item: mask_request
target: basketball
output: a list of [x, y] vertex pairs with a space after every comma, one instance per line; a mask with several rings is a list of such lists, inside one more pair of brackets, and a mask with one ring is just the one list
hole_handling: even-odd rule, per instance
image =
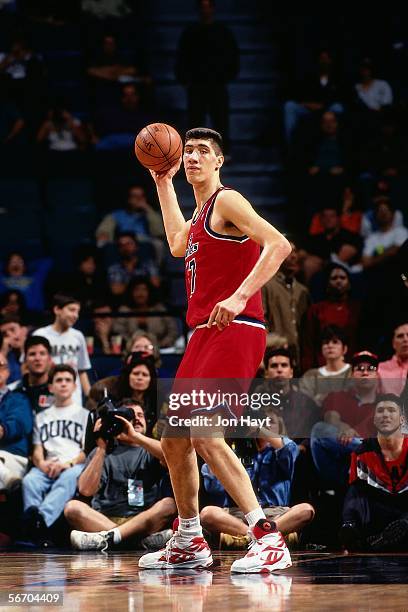
[[136, 137], [135, 142], [135, 154], [140, 163], [146, 168], [160, 173], [168, 171], [180, 158], [182, 154], [182, 140], [179, 134], [172, 126], [161, 123], [154, 123], [143, 128]]

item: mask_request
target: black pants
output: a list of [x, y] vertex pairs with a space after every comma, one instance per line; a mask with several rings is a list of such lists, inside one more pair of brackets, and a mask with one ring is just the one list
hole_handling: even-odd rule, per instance
[[359, 485], [351, 484], [348, 490], [344, 501], [343, 512], [343, 522], [354, 522], [361, 531], [364, 537], [377, 534], [384, 530], [390, 523], [403, 517], [408, 517], [408, 508], [405, 496], [405, 503], [395, 495], [389, 495], [389, 499], [385, 498], [383, 499], [365, 494], [365, 491]]
[[229, 146], [229, 97], [226, 83], [201, 83], [199, 84], [191, 84], [187, 89], [188, 98], [189, 128], [201, 127], [205, 127], [206, 115], [208, 113], [212, 122], [213, 128], [222, 134], [224, 145], [224, 153], [228, 152]]

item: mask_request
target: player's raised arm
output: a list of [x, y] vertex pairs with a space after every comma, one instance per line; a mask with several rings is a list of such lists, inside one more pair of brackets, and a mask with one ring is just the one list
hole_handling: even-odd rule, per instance
[[291, 251], [291, 246], [287, 239], [269, 223], [258, 215], [247, 200], [237, 192], [228, 190], [221, 193], [217, 201], [216, 214], [226, 222], [232, 223], [241, 233], [248, 236], [263, 248], [261, 255], [255, 266], [231, 297], [215, 305], [207, 324], [209, 328], [215, 322], [219, 329], [223, 329], [239, 314], [243, 311], [249, 298], [253, 296], [278, 270], [281, 264]]
[[179, 169], [181, 164], [181, 158], [167, 173], [157, 173], [151, 170], [149, 170], [155, 182], [162, 212], [165, 231], [170, 250], [173, 256], [182, 258], [185, 254], [187, 242], [191, 221], [186, 221], [181, 211], [177, 198], [173, 183], [173, 178]]

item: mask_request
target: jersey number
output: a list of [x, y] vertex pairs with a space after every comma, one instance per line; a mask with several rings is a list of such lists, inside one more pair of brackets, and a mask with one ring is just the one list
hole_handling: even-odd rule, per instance
[[195, 290], [196, 278], [196, 262], [194, 258], [190, 260], [188, 264], [188, 268], [187, 268], [190, 273], [190, 297], [192, 296]]

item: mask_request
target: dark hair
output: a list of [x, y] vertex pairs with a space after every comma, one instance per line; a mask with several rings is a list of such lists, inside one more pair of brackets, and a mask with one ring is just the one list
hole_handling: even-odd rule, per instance
[[269, 361], [272, 357], [279, 356], [283, 356], [288, 358], [289, 360], [290, 365], [293, 370], [294, 366], [294, 361], [291, 353], [288, 349], [284, 348], [274, 348], [272, 349], [267, 349], [264, 356], [264, 364], [265, 368], [268, 368]]
[[390, 402], [394, 403], [398, 405], [401, 412], [402, 412], [403, 408], [403, 403], [402, 398], [395, 394], [391, 393], [383, 393], [385, 394], [381, 394], [377, 395], [375, 404], [377, 408], [378, 404], [382, 402]]
[[328, 343], [331, 340], [339, 340], [345, 347], [347, 344], [347, 339], [345, 334], [343, 330], [339, 327], [335, 325], [328, 325], [322, 329], [321, 334], [321, 339], [320, 344]]
[[144, 365], [148, 369], [151, 379], [148, 387], [144, 393], [145, 402], [147, 398], [156, 401], [157, 374], [155, 368], [154, 357], [142, 357], [139, 353], [135, 353], [123, 368], [118, 378], [114, 392], [115, 398], [118, 402], [123, 398], [132, 396], [132, 390], [129, 383], [129, 378], [131, 373], [134, 368], [140, 365]]
[[9, 302], [11, 296], [16, 294], [17, 298], [17, 302], [19, 307], [19, 312], [24, 313], [26, 309], [26, 303], [24, 295], [18, 290], [14, 289], [10, 289], [4, 293], [0, 297], [0, 310], [6, 306]]
[[50, 343], [48, 339], [39, 335], [38, 336], [34, 335], [32, 335], [27, 338], [24, 345], [24, 351], [26, 355], [28, 351], [31, 347], [41, 345], [46, 348], [46, 349], [50, 356], [52, 351]]
[[65, 294], [61, 293], [58, 293], [53, 296], [52, 301], [52, 306], [54, 307], [63, 308], [68, 305], [71, 304], [79, 304], [80, 306], [80, 300], [70, 295]]
[[384, 195], [376, 195], [373, 200], [375, 212], [379, 207], [380, 205], [385, 204], [391, 211], [395, 211], [394, 206], [391, 200], [388, 196]]
[[58, 373], [63, 372], [67, 372], [71, 374], [75, 383], [76, 379], [76, 372], [73, 367], [67, 364], [60, 364], [55, 366], [50, 370], [48, 379], [48, 383], [52, 385], [54, 378]]
[[211, 141], [212, 144], [217, 155], [222, 155], [223, 151], [223, 140], [221, 134], [218, 132], [209, 128], [199, 127], [188, 130], [185, 135], [185, 143], [190, 139], [202, 139]]
[[118, 407], [124, 407], [139, 406], [144, 412], [144, 403], [145, 402], [136, 400], [130, 397], [126, 398], [124, 398], [119, 401], [116, 405]]
[[11, 323], [15, 323], [21, 325], [22, 325], [21, 319], [19, 315], [11, 314], [6, 314], [0, 318], [0, 325]]
[[347, 276], [350, 285], [351, 283], [351, 279], [350, 274], [346, 267], [345, 267], [341, 264], [332, 262], [328, 265], [325, 270], [325, 283], [326, 287], [328, 286], [331, 274], [335, 269], [339, 269], [343, 271]]
[[117, 241], [121, 238], [126, 237], [131, 238], [135, 243], [137, 245], [139, 244], [137, 239], [135, 233], [130, 231], [125, 231], [121, 232], [118, 232], [116, 235], [116, 241]]
[[134, 277], [130, 282], [127, 289], [127, 302], [130, 307], [134, 307], [133, 298], [132, 294], [135, 288], [140, 285], [145, 285], [148, 290], [148, 305], [151, 306], [155, 301], [155, 289], [148, 277]]
[[26, 267], [26, 262], [24, 257], [22, 253], [18, 251], [11, 251], [6, 258], [4, 266], [4, 270], [8, 273], [8, 267], [10, 263], [11, 258], [15, 256], [17, 256], [21, 258], [23, 261], [25, 269]]

